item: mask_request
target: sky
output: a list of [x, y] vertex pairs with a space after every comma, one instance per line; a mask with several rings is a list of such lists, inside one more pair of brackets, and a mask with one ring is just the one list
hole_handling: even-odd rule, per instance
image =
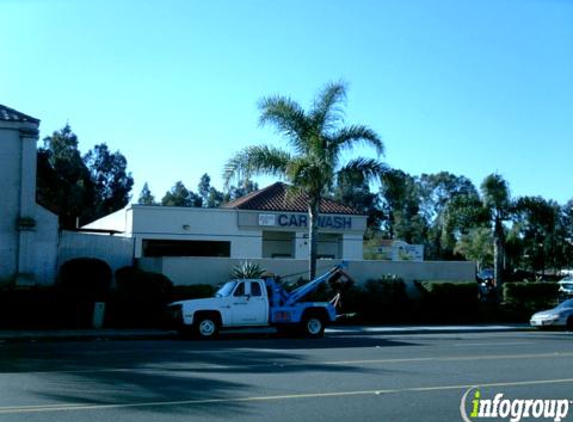
[[[0, 0], [0, 103], [40, 119], [41, 139], [69, 123], [79, 138], [82, 154], [102, 141], [125, 156], [135, 181], [132, 200], [136, 201], [145, 181], [158, 200], [179, 180], [194, 191], [202, 174], [209, 173], [213, 185], [221, 191], [224, 163], [245, 146], [267, 143], [287, 147], [273, 129], [259, 126], [257, 102], [263, 97], [277, 94], [288, 96], [308, 109], [316, 93], [328, 82], [344, 81], [347, 85], [346, 124], [363, 124], [377, 131], [386, 146], [382, 160], [392, 167], [414, 175], [444, 171], [470, 178], [478, 188], [482, 180], [491, 173], [501, 174], [509, 184], [512, 196], [540, 196], [563, 204], [573, 197], [571, 170], [573, 154], [573, 1], [565, 0], [139, 0]], [[359, 150], [361, 156], [376, 156], [373, 150]], [[259, 182], [261, 187], [273, 181], [263, 177]]]

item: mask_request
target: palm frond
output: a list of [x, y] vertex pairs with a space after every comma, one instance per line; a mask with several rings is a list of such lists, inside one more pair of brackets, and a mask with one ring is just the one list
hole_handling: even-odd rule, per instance
[[344, 150], [349, 151], [359, 145], [368, 145], [373, 147], [378, 155], [384, 155], [384, 146], [382, 141], [375, 131], [363, 125], [352, 125], [341, 129], [331, 137], [331, 149], [336, 152]]
[[342, 177], [356, 175], [361, 175], [366, 181], [380, 181], [381, 177], [388, 171], [388, 166], [378, 160], [370, 158], [357, 158], [350, 161], [344, 166], [338, 170], [337, 174], [339, 178]]
[[228, 160], [225, 166], [223, 176], [227, 188], [232, 179], [242, 180], [247, 179], [256, 174], [260, 174], [276, 176], [284, 176], [291, 157], [289, 153], [278, 148], [263, 145], [261, 146], [251, 146], [244, 149]]
[[281, 135], [285, 136], [296, 150], [300, 153], [305, 153], [309, 150], [306, 142], [309, 136], [310, 129], [309, 120], [303, 108], [296, 102], [287, 97], [277, 96], [263, 98], [259, 103], [259, 109], [261, 113], [259, 119], [259, 125], [272, 124]]
[[314, 127], [318, 129], [318, 134], [325, 134], [335, 129], [337, 125], [343, 123], [344, 119], [344, 112], [341, 105], [345, 103], [346, 97], [346, 84], [342, 82], [336, 83], [329, 83], [320, 91], [315, 100], [311, 111], [309, 114]]

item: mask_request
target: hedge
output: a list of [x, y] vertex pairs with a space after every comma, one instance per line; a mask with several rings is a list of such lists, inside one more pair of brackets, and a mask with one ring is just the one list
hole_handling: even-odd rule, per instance
[[108, 303], [108, 311], [106, 315], [106, 325], [127, 328], [158, 327], [164, 324], [165, 306], [172, 300], [173, 284], [164, 274], [143, 271], [133, 267], [122, 267], [115, 272], [116, 287]]
[[559, 300], [559, 284], [552, 282], [514, 282], [512, 283], [504, 283], [503, 288], [503, 300], [502, 307], [511, 319], [522, 322], [527, 322], [533, 313], [542, 310], [552, 308], [558, 304]]
[[477, 322], [481, 319], [478, 286], [475, 281], [461, 282], [427, 281], [416, 284], [421, 293], [420, 322], [445, 323], [464, 323]]

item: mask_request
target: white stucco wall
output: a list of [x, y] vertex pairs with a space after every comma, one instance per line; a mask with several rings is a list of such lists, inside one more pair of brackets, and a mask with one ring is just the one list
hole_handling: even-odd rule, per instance
[[[36, 204], [36, 145], [38, 134], [38, 125], [34, 123], [0, 121], [0, 179], [3, 185], [2, 205], [0, 209], [0, 281], [15, 280], [20, 284], [45, 284], [54, 282], [58, 224], [57, 217]], [[19, 226], [18, 222], [24, 219], [33, 224], [25, 226]]]
[[20, 178], [21, 146], [18, 125], [14, 123], [0, 121], [0, 179], [3, 185], [2, 204], [0, 208], [0, 264], [0, 282], [14, 276], [17, 270], [18, 260], [18, 232], [16, 229], [16, 222], [20, 212], [19, 202], [20, 200]]
[[[370, 279], [378, 279], [389, 274], [394, 275], [408, 282], [416, 281], [471, 281], [475, 279], [475, 263], [463, 261], [439, 261], [417, 262], [404, 261], [400, 262], [390, 261], [376, 261], [358, 260], [348, 262], [348, 273], [358, 282], [364, 282]], [[137, 260], [138, 266], [144, 270], [164, 273], [175, 285], [200, 284], [205, 283], [214, 285], [227, 281], [232, 271], [233, 266], [241, 264], [244, 260], [236, 259], [211, 258], [174, 257], [165, 257], [161, 258], [144, 258]], [[283, 277], [295, 274], [294, 280], [300, 276], [306, 277], [308, 269], [308, 260], [280, 259], [254, 259], [249, 261], [260, 265], [265, 269], [270, 272]], [[317, 273], [322, 274], [340, 262], [340, 260], [317, 260]]]

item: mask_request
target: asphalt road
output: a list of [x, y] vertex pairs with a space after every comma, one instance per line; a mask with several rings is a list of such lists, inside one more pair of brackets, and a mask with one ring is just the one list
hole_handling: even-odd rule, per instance
[[[472, 386], [479, 386], [481, 397], [492, 399], [500, 392], [508, 399], [573, 399], [573, 334], [562, 332], [511, 332], [507, 333], [475, 333], [372, 335], [332, 335], [321, 340], [285, 339], [261, 337], [239, 338], [235, 337], [209, 342], [168, 340], [154, 341], [60, 341], [0, 343], [0, 422], [130, 421], [137, 422], [166, 421], [354, 421], [461, 421], [460, 405], [465, 392]], [[476, 390], [471, 390], [463, 407], [469, 413]], [[573, 421], [573, 403], [571, 409], [563, 420]], [[474, 418], [470, 420], [510, 420], [506, 419]]]

